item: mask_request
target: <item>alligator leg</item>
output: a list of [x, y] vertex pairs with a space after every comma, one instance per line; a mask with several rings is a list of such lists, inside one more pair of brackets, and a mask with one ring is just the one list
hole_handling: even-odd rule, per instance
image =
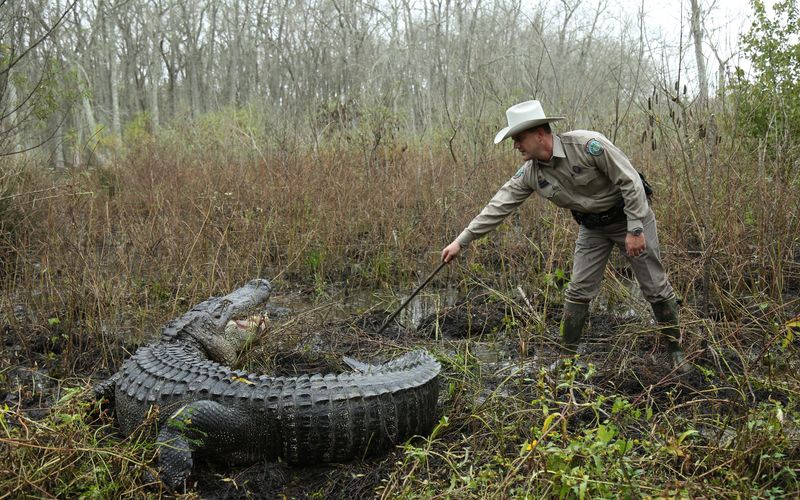
[[197, 454], [217, 454], [223, 450], [248, 449], [247, 436], [252, 436], [252, 429], [245, 411], [208, 400], [200, 400], [188, 404], [177, 410], [166, 422], [158, 436], [160, 477], [166, 486], [174, 490], [182, 488], [192, 469], [194, 458]]

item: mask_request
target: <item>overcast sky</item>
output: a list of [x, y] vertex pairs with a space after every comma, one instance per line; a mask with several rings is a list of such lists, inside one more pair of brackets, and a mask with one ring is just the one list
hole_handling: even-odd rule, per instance
[[[609, 4], [609, 10], [619, 14], [622, 18], [635, 16], [640, 8], [644, 9], [651, 56], [674, 75], [678, 67], [679, 47], [683, 47], [683, 76], [688, 77], [690, 87], [696, 82], [695, 59], [690, 30], [690, 0], [622, 0]], [[747, 71], [750, 65], [738, 53], [737, 46], [740, 35], [748, 31], [751, 23], [752, 11], [749, 0], [700, 0], [704, 13], [704, 52], [711, 85], [715, 82], [719, 64], [712, 48], [716, 49], [718, 57], [728, 61], [728, 68], [741, 67]], [[593, 6], [603, 0], [589, 0]], [[769, 7], [775, 1], [765, 0], [765, 4]]]
[[[750, 26], [750, 20], [752, 11], [749, 0], [700, 0], [706, 14], [705, 25], [712, 38], [707, 43], [714, 43], [717, 48], [731, 53], [734, 49], [740, 34], [746, 32]], [[676, 42], [682, 25], [684, 29], [684, 36], [688, 36], [690, 4], [689, 0], [663, 0], [659, 1], [645, 0], [644, 5], [646, 16], [646, 23], [654, 28], [662, 31], [666, 38], [674, 38]], [[643, 4], [640, 0], [625, 0], [619, 5], [631, 5], [635, 8]], [[768, 6], [773, 2], [767, 1]]]

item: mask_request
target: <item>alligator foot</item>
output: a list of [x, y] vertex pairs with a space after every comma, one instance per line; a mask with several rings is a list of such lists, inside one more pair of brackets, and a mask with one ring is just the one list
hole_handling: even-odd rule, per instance
[[186, 407], [180, 409], [167, 423], [167, 426], [158, 434], [157, 445], [159, 449], [159, 476], [163, 483], [171, 490], [175, 491], [185, 489], [185, 482], [191, 471], [193, 464], [192, 454], [194, 450], [193, 441], [187, 437], [185, 430], [188, 426], [187, 421], [191, 422], [190, 418], [182, 416], [181, 413]]
[[208, 400], [201, 400], [187, 404], [176, 411], [167, 421], [157, 438], [157, 445], [159, 449], [159, 476], [166, 486], [174, 491], [185, 490], [185, 482], [191, 472], [195, 454], [247, 447], [246, 442], [247, 418], [243, 411]]
[[107, 412], [112, 413], [115, 406], [115, 397], [116, 385], [121, 377], [121, 373], [116, 373], [108, 379], [97, 384], [92, 389], [92, 395], [87, 400], [94, 403], [95, 402], [99, 403], [99, 413]]

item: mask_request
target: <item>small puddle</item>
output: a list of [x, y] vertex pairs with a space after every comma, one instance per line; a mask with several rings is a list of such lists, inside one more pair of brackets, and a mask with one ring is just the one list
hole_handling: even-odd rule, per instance
[[644, 310], [649, 310], [649, 307], [636, 281], [627, 279], [620, 280], [625, 290], [625, 296], [621, 297], [617, 296], [611, 297], [609, 293], [604, 292], [595, 300], [593, 305], [597, 310], [604, 311], [615, 317], [619, 318], [623, 320], [628, 320], [640, 317], [640, 312]]
[[482, 364], [489, 364], [498, 363], [502, 358], [501, 352], [500, 352], [495, 343], [491, 343], [473, 342], [470, 347], [472, 353]]
[[[458, 291], [454, 288], [445, 288], [447, 289], [429, 291], [425, 293], [421, 293], [415, 297], [411, 301], [398, 316], [400, 323], [408, 326], [412, 325], [417, 329], [424, 319], [446, 307], [454, 306], [460, 297]], [[410, 295], [406, 295], [399, 298], [397, 303], [392, 305], [392, 312], [403, 303]]]

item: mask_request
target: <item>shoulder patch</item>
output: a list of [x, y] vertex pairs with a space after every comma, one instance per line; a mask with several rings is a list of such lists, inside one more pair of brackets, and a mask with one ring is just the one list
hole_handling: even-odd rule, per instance
[[593, 156], [598, 156], [603, 153], [604, 149], [602, 145], [599, 140], [595, 139], [591, 139], [586, 143], [584, 148], [585, 152]]
[[522, 168], [521, 166], [515, 174], [514, 174], [512, 178], [515, 179], [522, 177], [524, 173], [524, 165]]

